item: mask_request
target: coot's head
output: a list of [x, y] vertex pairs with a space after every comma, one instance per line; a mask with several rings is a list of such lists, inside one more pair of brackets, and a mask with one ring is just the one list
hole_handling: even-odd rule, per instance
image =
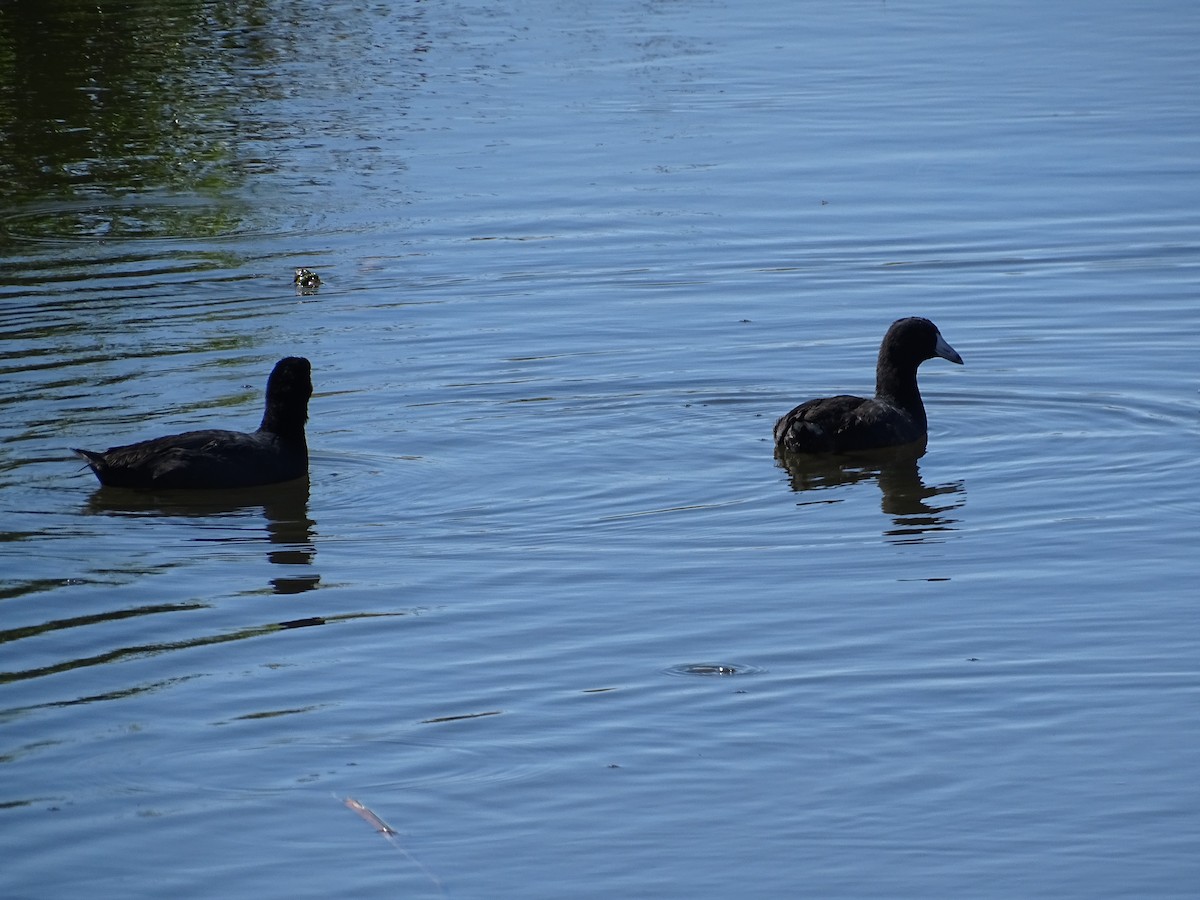
[[957, 364], [963, 364], [962, 356], [947, 343], [933, 322], [923, 317], [910, 317], [897, 320], [891, 326], [885, 336], [880, 349], [880, 361], [888, 360], [891, 365], [915, 369], [921, 362], [934, 357], [940, 357]]
[[307, 404], [313, 392], [311, 377], [311, 363], [304, 357], [287, 357], [280, 360], [275, 366], [268, 380], [266, 395], [267, 410], [301, 412], [307, 418]]

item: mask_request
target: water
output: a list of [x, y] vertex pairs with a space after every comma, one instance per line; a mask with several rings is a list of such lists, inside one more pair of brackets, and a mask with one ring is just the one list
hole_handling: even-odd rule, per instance
[[[540, 897], [1191, 896], [1200, 877], [1195, 589], [1198, 198], [1200, 17], [1190, 4], [963, 4], [646, 2], [513, 4], [185, 2], [85, 4], [61, 1], [0, 7], [0, 405], [0, 597], [0, 800], [4, 896]], [[102, 493], [69, 453], [189, 427], [254, 427], [270, 364], [292, 353], [314, 361], [310, 483], [201, 499]], [[931, 316], [967, 364], [926, 363], [920, 376], [931, 424], [928, 452], [915, 463], [788, 472], [774, 463], [769, 437], [774, 418], [808, 396], [870, 389], [877, 341], [894, 317]], [[298, 294], [290, 277], [303, 264], [322, 274], [320, 290]]]

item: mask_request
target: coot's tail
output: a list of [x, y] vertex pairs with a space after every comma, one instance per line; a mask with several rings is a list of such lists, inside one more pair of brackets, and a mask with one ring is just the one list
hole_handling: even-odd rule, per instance
[[106, 468], [106, 464], [103, 453], [88, 450], [79, 448], [72, 448], [73, 452], [80, 456], [87, 464], [103, 484], [104, 478], [103, 473]]

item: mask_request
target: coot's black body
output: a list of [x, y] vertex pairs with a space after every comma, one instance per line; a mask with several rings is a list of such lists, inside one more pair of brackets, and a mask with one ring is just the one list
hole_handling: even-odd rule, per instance
[[265, 411], [259, 430], [249, 433], [221, 430], [198, 430], [111, 448], [102, 452], [77, 449], [104, 486], [164, 489], [209, 489], [249, 487], [298, 479], [308, 474], [308, 455], [305, 431], [308, 402], [312, 393], [310, 361], [300, 357], [287, 357], [277, 363], [268, 379]]
[[917, 370], [921, 363], [936, 356], [962, 365], [962, 358], [942, 337], [936, 326], [928, 319], [913, 317], [898, 320], [889, 328], [881, 344], [877, 364], [875, 397], [871, 398], [846, 395], [810, 400], [796, 407], [778, 420], [773, 431], [777, 450], [787, 453], [843, 453], [892, 447], [925, 440], [927, 436], [927, 417], [917, 384]]

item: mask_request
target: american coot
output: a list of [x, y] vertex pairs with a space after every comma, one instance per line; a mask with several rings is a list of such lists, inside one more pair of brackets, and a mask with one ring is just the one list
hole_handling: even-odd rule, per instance
[[917, 369], [922, 362], [937, 356], [962, 365], [962, 358], [943, 338], [935, 324], [923, 317], [902, 318], [893, 323], [883, 338], [878, 357], [875, 398], [842, 395], [807, 401], [780, 418], [773, 429], [777, 449], [789, 453], [832, 453], [858, 451], [897, 446], [923, 440], [927, 437], [927, 418], [917, 383]]
[[108, 449], [103, 452], [76, 449], [104, 486], [167, 489], [179, 488], [200, 489], [235, 488], [275, 483], [304, 477], [309, 470], [305, 429], [308, 402], [312, 394], [311, 363], [302, 357], [286, 357], [276, 364], [267, 382], [265, 412], [259, 429], [254, 434], [222, 430], [201, 430], [172, 435]]

